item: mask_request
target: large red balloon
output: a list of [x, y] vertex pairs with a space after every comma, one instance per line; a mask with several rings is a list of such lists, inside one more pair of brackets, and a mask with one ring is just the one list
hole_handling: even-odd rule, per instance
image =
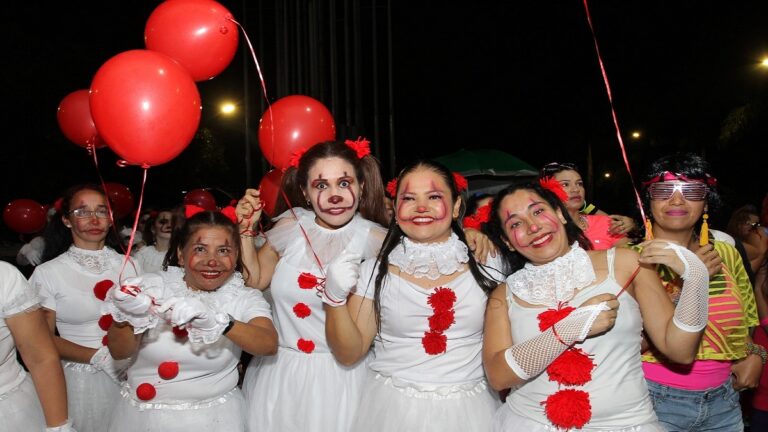
[[196, 86], [189, 74], [181, 65], [164, 54], [145, 50], [132, 50], [114, 56], [101, 66], [94, 77], [91, 87], [90, 103], [92, 115], [100, 135], [111, 149], [130, 164], [146, 166], [155, 166], [170, 161], [185, 149], [195, 134], [200, 120], [201, 112], [200, 97]]
[[208, 80], [222, 72], [229, 64], [235, 55], [238, 44], [238, 27], [231, 21], [232, 15], [222, 4], [209, 0], [175, 0], [161, 3], [150, 15], [145, 28], [145, 40], [147, 49], [163, 53], [175, 59], [185, 67], [195, 81]]
[[264, 210], [268, 216], [274, 216], [274, 209], [280, 193], [280, 189], [283, 173], [280, 169], [273, 169], [266, 174], [262, 179], [259, 186], [260, 190], [260, 197], [264, 205]]
[[78, 90], [67, 95], [60, 103], [57, 110], [57, 121], [63, 133], [69, 140], [78, 145], [87, 148], [91, 147], [98, 148], [104, 147], [106, 144], [99, 138], [97, 129], [91, 116], [89, 101], [89, 90]]
[[204, 189], [195, 189], [188, 192], [185, 196], [183, 202], [186, 205], [195, 205], [202, 208], [206, 210], [212, 211], [217, 209], [217, 203], [213, 194]]
[[3, 219], [6, 225], [15, 232], [28, 234], [40, 231], [44, 228], [47, 222], [46, 211], [40, 203], [30, 199], [16, 199], [7, 204], [3, 212]]
[[258, 140], [260, 147], [265, 158], [274, 166], [283, 170], [289, 166], [291, 158], [294, 152], [308, 148], [318, 143], [335, 140], [336, 132], [334, 120], [329, 110], [320, 102], [310, 97], [299, 95], [292, 95], [277, 100], [263, 115], [260, 121]]
[[114, 216], [116, 219], [120, 219], [130, 214], [134, 207], [134, 198], [132, 193], [129, 188], [124, 185], [117, 183], [105, 183], [107, 193]]

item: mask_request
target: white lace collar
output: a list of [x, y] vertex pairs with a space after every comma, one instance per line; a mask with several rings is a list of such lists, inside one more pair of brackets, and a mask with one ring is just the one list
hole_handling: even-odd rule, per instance
[[590, 285], [597, 279], [589, 255], [575, 241], [569, 252], [551, 262], [541, 265], [535, 265], [528, 263], [520, 270], [507, 277], [506, 282], [509, 290], [519, 298], [531, 304], [550, 306], [556, 306], [561, 302], [570, 300], [576, 291]]
[[463, 265], [469, 261], [468, 250], [466, 244], [459, 240], [457, 235], [452, 232], [450, 237], [447, 241], [439, 243], [419, 243], [413, 242], [406, 237], [389, 253], [389, 263], [396, 266], [402, 271], [416, 278], [426, 277], [431, 280], [436, 280], [442, 275], [450, 275], [462, 269]]
[[95, 274], [102, 274], [111, 269], [114, 263], [112, 259], [118, 254], [109, 247], [104, 247], [99, 250], [90, 250], [82, 249], [72, 245], [65, 253], [72, 261], [86, 271]]

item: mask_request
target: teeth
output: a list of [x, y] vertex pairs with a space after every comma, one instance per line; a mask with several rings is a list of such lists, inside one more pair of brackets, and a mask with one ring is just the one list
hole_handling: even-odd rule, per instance
[[420, 218], [414, 218], [413, 221], [418, 223], [421, 222], [430, 222], [434, 219], [430, 218], [418, 217]]
[[538, 245], [543, 243], [549, 238], [549, 234], [533, 241], [531, 244], [534, 245]]

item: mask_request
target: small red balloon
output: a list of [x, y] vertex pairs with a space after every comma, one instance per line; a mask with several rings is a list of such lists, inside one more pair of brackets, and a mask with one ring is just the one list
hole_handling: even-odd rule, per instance
[[275, 205], [280, 196], [280, 188], [283, 174], [281, 170], [277, 169], [273, 169], [266, 174], [262, 179], [259, 185], [260, 191], [260, 198], [264, 205], [264, 211], [269, 216], [274, 216]]
[[169, 380], [174, 378], [178, 375], [179, 371], [179, 366], [177, 362], [171, 361], [167, 361], [160, 364], [158, 368], [158, 374], [161, 378], [165, 380]]
[[87, 148], [91, 147], [100, 148], [107, 145], [100, 139], [90, 111], [89, 96], [89, 90], [78, 90], [66, 96], [60, 103], [57, 110], [57, 120], [60, 128], [65, 136], [71, 141], [79, 146]]
[[152, 400], [156, 395], [156, 391], [155, 387], [151, 384], [147, 383], [142, 383], [137, 387], [136, 392], [137, 397], [141, 400], [146, 401]]
[[114, 282], [110, 280], [106, 279], [96, 283], [93, 290], [95, 297], [102, 301], [105, 300], [106, 295], [109, 289], [114, 286]]
[[204, 189], [195, 189], [188, 192], [185, 196], [183, 202], [186, 205], [195, 205], [202, 208], [206, 210], [213, 211], [217, 209], [217, 204], [215, 198], [211, 193]]
[[114, 320], [111, 314], [106, 314], [108, 315], [102, 315], [98, 321], [98, 325], [102, 330], [107, 331], [113, 322]]
[[44, 228], [47, 222], [46, 211], [40, 203], [30, 199], [16, 199], [7, 204], [3, 212], [3, 220], [8, 227], [15, 232], [28, 234], [38, 232]]
[[117, 219], [123, 218], [131, 213], [134, 207], [134, 198], [132, 193], [129, 188], [124, 185], [117, 183], [105, 183], [107, 193], [114, 213], [114, 217]]
[[292, 155], [296, 152], [322, 142], [335, 140], [336, 132], [334, 120], [329, 110], [320, 102], [308, 96], [292, 95], [277, 100], [263, 115], [260, 121], [258, 140], [264, 157], [275, 167], [284, 170], [289, 166]]
[[236, 52], [238, 44], [238, 29], [232, 20], [232, 15], [222, 4], [209, 0], [175, 0], [161, 3], [152, 13], [147, 21], [144, 34], [147, 49], [163, 53], [174, 59], [187, 69], [196, 82], [210, 79], [222, 72], [231, 62]]
[[162, 53], [144, 50], [132, 50], [116, 55], [103, 64], [96, 73], [91, 85], [89, 101], [94, 122], [101, 137], [113, 151], [129, 164], [147, 167], [163, 164], [173, 159], [188, 146], [197, 130], [201, 114], [200, 96], [197, 87], [187, 71], [177, 62]]

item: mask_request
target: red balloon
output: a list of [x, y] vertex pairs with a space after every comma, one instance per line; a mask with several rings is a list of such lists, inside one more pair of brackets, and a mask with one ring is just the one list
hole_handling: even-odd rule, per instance
[[47, 222], [46, 212], [43, 206], [39, 203], [30, 199], [16, 199], [6, 205], [3, 214], [3, 219], [6, 225], [15, 232], [28, 234], [41, 231], [45, 226]]
[[274, 216], [274, 211], [276, 203], [280, 193], [280, 188], [283, 172], [278, 169], [272, 169], [262, 179], [259, 186], [260, 190], [260, 197], [264, 205], [264, 211], [269, 216]]
[[334, 120], [329, 110], [320, 102], [310, 97], [299, 95], [292, 95], [277, 100], [263, 115], [260, 121], [258, 140], [260, 147], [265, 158], [274, 166], [283, 170], [289, 166], [291, 158], [294, 152], [308, 148], [318, 143], [335, 140], [336, 133]]
[[57, 110], [57, 120], [61, 130], [69, 140], [78, 145], [87, 148], [91, 147], [98, 148], [107, 146], [100, 138], [97, 130], [91, 115], [89, 101], [89, 90], [78, 90], [66, 96], [60, 103]]
[[91, 87], [90, 102], [91, 112], [100, 135], [111, 149], [130, 164], [145, 166], [156, 166], [170, 161], [184, 150], [193, 138], [199, 124], [201, 113], [200, 97], [196, 86], [189, 74], [181, 65], [164, 54], [145, 50], [132, 50], [114, 56], [101, 66], [94, 77]]
[[186, 205], [195, 205], [202, 208], [206, 210], [212, 211], [217, 209], [217, 203], [213, 194], [204, 189], [195, 189], [188, 192], [185, 196], [183, 202]]
[[118, 183], [105, 183], [107, 194], [109, 198], [113, 213], [115, 218], [118, 219], [122, 218], [130, 214], [134, 207], [134, 198], [132, 193], [128, 187]]
[[238, 29], [232, 20], [232, 15], [224, 6], [212, 0], [175, 0], [161, 3], [151, 14], [145, 28], [145, 40], [147, 49], [163, 53], [176, 60], [186, 68], [196, 82], [210, 79], [222, 72], [232, 60], [236, 52], [238, 44]]

